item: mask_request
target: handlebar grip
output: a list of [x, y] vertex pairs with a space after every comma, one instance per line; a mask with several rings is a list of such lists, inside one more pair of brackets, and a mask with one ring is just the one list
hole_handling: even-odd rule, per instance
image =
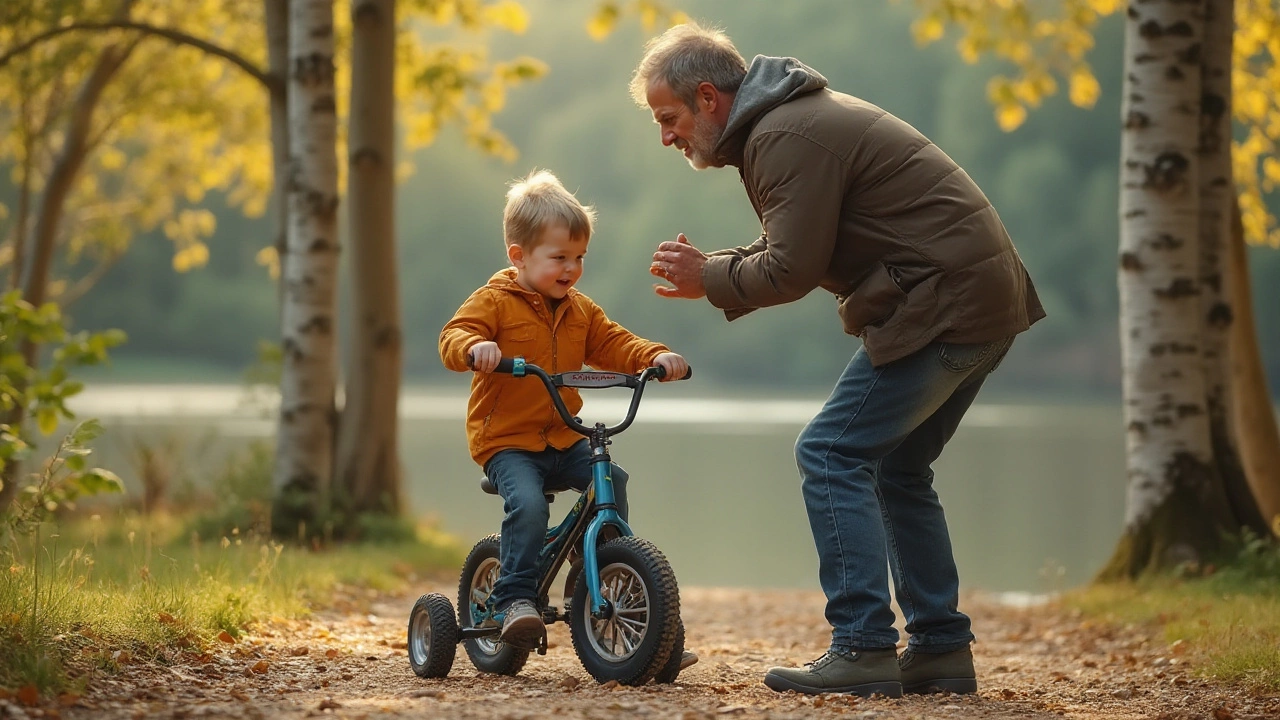
[[[514, 368], [514, 359], [503, 357], [492, 372], [511, 374]], [[474, 369], [474, 357], [469, 351], [466, 358], [468, 368]]]
[[[656, 379], [661, 380], [665, 379], [666, 373], [666, 369], [661, 366], [655, 366], [657, 371], [655, 375]], [[687, 366], [687, 371], [685, 375], [678, 380], [688, 380], [692, 378], [693, 374], [693, 369], [691, 366]]]

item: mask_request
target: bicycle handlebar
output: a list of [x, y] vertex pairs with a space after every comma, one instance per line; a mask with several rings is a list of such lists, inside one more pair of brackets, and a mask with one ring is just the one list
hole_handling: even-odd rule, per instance
[[[539, 378], [548, 392], [558, 413], [569, 428], [585, 436], [591, 436], [594, 430], [584, 425], [568, 411], [557, 389], [558, 386], [574, 386], [564, 384], [562, 377], [568, 373], [550, 375], [536, 365], [525, 363], [522, 358], [501, 358], [494, 372], [517, 375], [519, 377], [533, 375]], [[633, 395], [625, 419], [617, 425], [603, 428], [606, 437], [620, 433], [626, 429], [634, 420], [645, 385], [652, 379], [664, 379], [666, 372], [665, 368], [657, 365], [646, 368], [635, 376], [625, 375], [628, 380], [625, 384], [633, 389]], [[682, 380], [687, 380], [692, 377], [693, 371], [690, 366]], [[468, 365], [472, 364], [469, 356]]]
[[[515, 359], [503, 357], [499, 362], [493, 372], [511, 374], [515, 365]], [[653, 366], [645, 369], [656, 371], [653, 376], [660, 381], [665, 379], [666, 369], [660, 366]], [[692, 367], [687, 367], [686, 375], [678, 380], [682, 381], [691, 379], [693, 375], [693, 371]], [[524, 364], [525, 369], [535, 368], [542, 373], [541, 369], [529, 364]], [[468, 365], [470, 366], [472, 361], [468, 356]]]

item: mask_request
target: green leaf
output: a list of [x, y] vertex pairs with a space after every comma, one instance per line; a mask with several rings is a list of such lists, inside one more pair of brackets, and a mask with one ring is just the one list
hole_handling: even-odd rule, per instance
[[85, 445], [103, 434], [104, 430], [99, 420], [92, 418], [79, 423], [71, 432], [70, 437], [73, 444], [78, 445]]
[[124, 484], [116, 474], [103, 468], [94, 468], [81, 474], [75, 478], [75, 483], [85, 495], [91, 495], [105, 493], [114, 493], [118, 494], [124, 492]]
[[58, 413], [57, 408], [43, 407], [36, 411], [37, 421], [37, 425], [41, 433], [47, 436], [53, 433], [58, 427]]

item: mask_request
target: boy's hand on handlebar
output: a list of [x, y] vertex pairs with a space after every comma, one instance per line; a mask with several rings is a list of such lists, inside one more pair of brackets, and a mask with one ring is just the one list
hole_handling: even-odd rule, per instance
[[490, 341], [482, 341], [472, 346], [468, 351], [469, 363], [474, 371], [484, 373], [492, 373], [502, 358], [501, 352], [496, 342]]
[[665, 370], [665, 375], [662, 382], [667, 382], [684, 379], [688, 371], [688, 362], [680, 355], [675, 353], [665, 352], [656, 356], [650, 365], [661, 367]]

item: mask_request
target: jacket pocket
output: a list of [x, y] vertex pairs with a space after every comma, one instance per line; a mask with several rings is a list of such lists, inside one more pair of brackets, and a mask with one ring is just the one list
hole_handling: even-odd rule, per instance
[[538, 346], [538, 328], [536, 324], [531, 322], [524, 322], [509, 325], [501, 329], [498, 339], [498, 343], [504, 357], [510, 357], [521, 356], [530, 358], [536, 354]]
[[584, 321], [575, 321], [565, 320], [563, 327], [563, 338], [570, 342], [586, 345], [585, 344], [588, 333], [588, 324]]
[[895, 279], [895, 270], [882, 263], [876, 263], [871, 272], [847, 294], [837, 294], [838, 312], [846, 329], [856, 335], [861, 335], [866, 327], [881, 323], [888, 319], [906, 299], [906, 294]]

